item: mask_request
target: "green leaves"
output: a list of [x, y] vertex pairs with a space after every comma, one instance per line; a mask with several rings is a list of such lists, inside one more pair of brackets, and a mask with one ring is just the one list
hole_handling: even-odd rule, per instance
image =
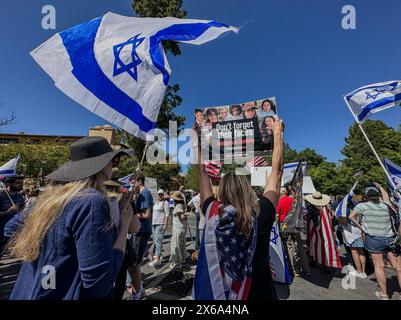
[[52, 143], [44, 143], [40, 144], [14, 144], [0, 145], [0, 164], [2, 164], [19, 154], [22, 156], [18, 164], [17, 169], [17, 173], [32, 179], [38, 180], [41, 185], [45, 184], [44, 177], [49, 174], [69, 160], [69, 149], [68, 145], [59, 145]]

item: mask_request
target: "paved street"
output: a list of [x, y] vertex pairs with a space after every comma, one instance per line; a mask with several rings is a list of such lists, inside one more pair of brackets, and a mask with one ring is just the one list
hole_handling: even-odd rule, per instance
[[[303, 277], [295, 278], [293, 284], [289, 286], [277, 284], [276, 287], [279, 298], [286, 300], [368, 300], [376, 300], [374, 293], [377, 288], [374, 274], [370, 274], [367, 280], [356, 279], [355, 285], [355, 289], [343, 289], [342, 284], [342, 280], [345, 275], [338, 271], [333, 274], [326, 274], [316, 268], [312, 268], [312, 273], [311, 277]], [[156, 268], [148, 266], [148, 260], [146, 256], [142, 269], [147, 296], [148, 300], [165, 300], [190, 299], [192, 287], [193, 278], [195, 271], [195, 264], [189, 261], [181, 270], [172, 270], [169, 266], [168, 259], [170, 252], [170, 245], [171, 229], [169, 229], [164, 240], [164, 259], [162, 264]], [[7, 259], [3, 259], [0, 263], [0, 299], [7, 299], [17, 275], [19, 265], [15, 260]], [[386, 269], [390, 297], [395, 300], [399, 298], [397, 279], [394, 270]], [[195, 236], [195, 226], [194, 215], [190, 215], [188, 219], [192, 235]], [[194, 249], [194, 245], [187, 231], [187, 249], [191, 254]], [[342, 252], [343, 265], [347, 263]], [[124, 298], [129, 297], [128, 292]]]

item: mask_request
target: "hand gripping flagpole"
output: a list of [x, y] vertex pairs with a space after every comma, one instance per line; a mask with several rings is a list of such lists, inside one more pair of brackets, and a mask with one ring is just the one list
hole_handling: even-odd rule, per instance
[[384, 171], [387, 178], [396, 192], [401, 196], [400, 192], [397, 188], [394, 182], [391, 178], [387, 170], [379, 156], [372, 144], [364, 129], [363, 128], [362, 124], [357, 117], [350, 106], [348, 101], [344, 95], [343, 98], [346, 104], [354, 118], [360, 129], [363, 135], [364, 136], [373, 152], [381, 166]]

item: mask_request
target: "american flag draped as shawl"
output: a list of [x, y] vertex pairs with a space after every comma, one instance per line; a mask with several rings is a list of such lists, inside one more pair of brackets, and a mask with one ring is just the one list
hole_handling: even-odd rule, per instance
[[256, 247], [256, 218], [253, 219], [253, 226], [250, 238], [248, 238], [238, 233], [235, 225], [235, 208], [231, 206], [225, 207], [218, 201], [213, 201], [209, 206], [206, 213], [206, 224], [198, 259], [194, 282], [192, 295], [194, 300], [247, 300], [252, 282], [252, 266], [253, 258]]

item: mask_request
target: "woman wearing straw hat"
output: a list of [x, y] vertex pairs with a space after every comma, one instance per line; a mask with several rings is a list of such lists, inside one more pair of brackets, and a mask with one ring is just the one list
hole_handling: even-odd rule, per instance
[[113, 285], [122, 261], [126, 243], [126, 236], [133, 213], [129, 202], [123, 203], [118, 230], [115, 225], [103, 185], [104, 181], [110, 179], [113, 166], [117, 166], [121, 156], [130, 156], [127, 152], [120, 150], [114, 151], [104, 137], [84, 137], [70, 146], [70, 161], [46, 177], [53, 182], [40, 196], [21, 229], [11, 241], [11, 254], [24, 262], [11, 295], [12, 300], [34, 300], [38, 299], [65, 300], [75, 300], [103, 298], [112, 298]]
[[317, 263], [323, 266], [325, 272], [330, 272], [329, 268], [341, 268], [341, 264], [337, 248], [335, 235], [332, 226], [332, 213], [328, 206], [331, 200], [330, 196], [315, 191], [314, 193], [305, 197], [307, 212], [307, 251], [313, 262], [313, 263]]
[[173, 263], [169, 266], [172, 268], [181, 268], [182, 264], [185, 262], [189, 255], [186, 249], [186, 223], [185, 210], [184, 208], [185, 204], [185, 200], [183, 195], [181, 191], [176, 191], [170, 196], [174, 201], [173, 217], [172, 222], [172, 229], [171, 246], [170, 253], [171, 251], [170, 260]]

